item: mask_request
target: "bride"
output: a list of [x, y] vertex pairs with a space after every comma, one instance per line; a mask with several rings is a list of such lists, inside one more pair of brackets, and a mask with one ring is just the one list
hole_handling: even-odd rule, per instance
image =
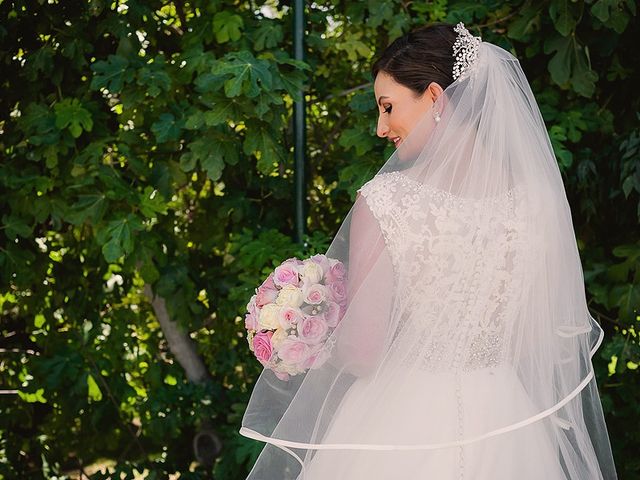
[[581, 265], [563, 184], [540, 111], [517, 59], [505, 50], [474, 36], [462, 25], [437, 24], [417, 29], [392, 43], [372, 67], [375, 97], [379, 110], [378, 135], [392, 140], [397, 148], [377, 174], [360, 189], [357, 198], [325, 255], [347, 265], [347, 305], [342, 318], [308, 372], [284, 380], [266, 368], [259, 376], [243, 419], [240, 434], [266, 443], [248, 478], [254, 480], [363, 480], [404, 479], [447, 480], [609, 480], [617, 478], [591, 360], [602, 341], [603, 331], [587, 310]]

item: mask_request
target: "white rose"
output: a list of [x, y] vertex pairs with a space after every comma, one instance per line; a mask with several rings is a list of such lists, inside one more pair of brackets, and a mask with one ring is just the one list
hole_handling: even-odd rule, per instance
[[302, 291], [297, 287], [290, 284], [286, 284], [280, 291], [276, 300], [276, 304], [280, 306], [286, 306], [297, 307], [301, 306], [303, 302], [303, 298]]
[[322, 267], [318, 264], [312, 261], [307, 261], [303, 266], [302, 273], [305, 284], [312, 284], [319, 283], [323, 275], [323, 271]]
[[277, 349], [282, 341], [288, 337], [288, 334], [285, 328], [277, 328], [271, 338], [271, 343], [274, 348]]
[[280, 306], [273, 304], [266, 304], [260, 311], [259, 318], [258, 322], [260, 327], [264, 329], [277, 329], [280, 325], [279, 319], [280, 315]]

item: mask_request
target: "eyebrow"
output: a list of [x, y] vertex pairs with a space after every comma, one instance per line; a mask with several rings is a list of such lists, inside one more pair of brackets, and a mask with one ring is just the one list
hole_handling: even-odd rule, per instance
[[387, 96], [380, 96], [378, 100], [378, 105], [380, 105], [380, 101], [384, 98], [390, 98]]

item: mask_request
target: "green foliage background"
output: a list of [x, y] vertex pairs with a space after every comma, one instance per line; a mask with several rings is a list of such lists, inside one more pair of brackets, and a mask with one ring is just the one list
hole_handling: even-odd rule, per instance
[[[326, 249], [359, 188], [391, 154], [392, 146], [374, 136], [377, 115], [368, 68], [377, 52], [409, 29], [433, 21], [465, 22], [474, 33], [517, 54], [537, 97], [555, 149], [573, 213], [591, 311], [606, 330], [605, 342], [593, 359], [621, 480], [640, 478], [640, 373], [639, 321], [640, 289], [640, 141], [637, 54], [639, 31], [634, 0], [458, 1], [319, 1], [307, 6], [306, 61], [293, 61], [291, 2], [196, 0], [70, 0], [0, 1], [0, 152], [0, 309], [3, 344], [0, 355], [0, 478], [63, 478], [91, 471], [94, 463], [110, 465], [112, 476], [162, 478], [177, 472], [186, 478], [244, 479], [263, 444], [237, 435], [240, 419], [260, 365], [251, 357], [243, 333], [243, 309], [253, 289], [276, 263], [292, 255], [305, 256]], [[308, 102], [309, 236], [303, 246], [293, 243], [292, 103], [302, 85]], [[164, 299], [167, 313], [195, 343], [208, 372], [206, 381], [190, 382], [171, 352], [145, 289]], [[213, 469], [195, 463], [191, 444], [195, 433], [209, 425], [219, 434], [224, 448]]]

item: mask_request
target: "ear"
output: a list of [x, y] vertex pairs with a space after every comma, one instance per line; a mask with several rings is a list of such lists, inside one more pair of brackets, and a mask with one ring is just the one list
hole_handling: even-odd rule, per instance
[[428, 96], [432, 102], [435, 102], [438, 97], [443, 93], [443, 90], [441, 86], [436, 82], [431, 82], [428, 86], [425, 92]]

